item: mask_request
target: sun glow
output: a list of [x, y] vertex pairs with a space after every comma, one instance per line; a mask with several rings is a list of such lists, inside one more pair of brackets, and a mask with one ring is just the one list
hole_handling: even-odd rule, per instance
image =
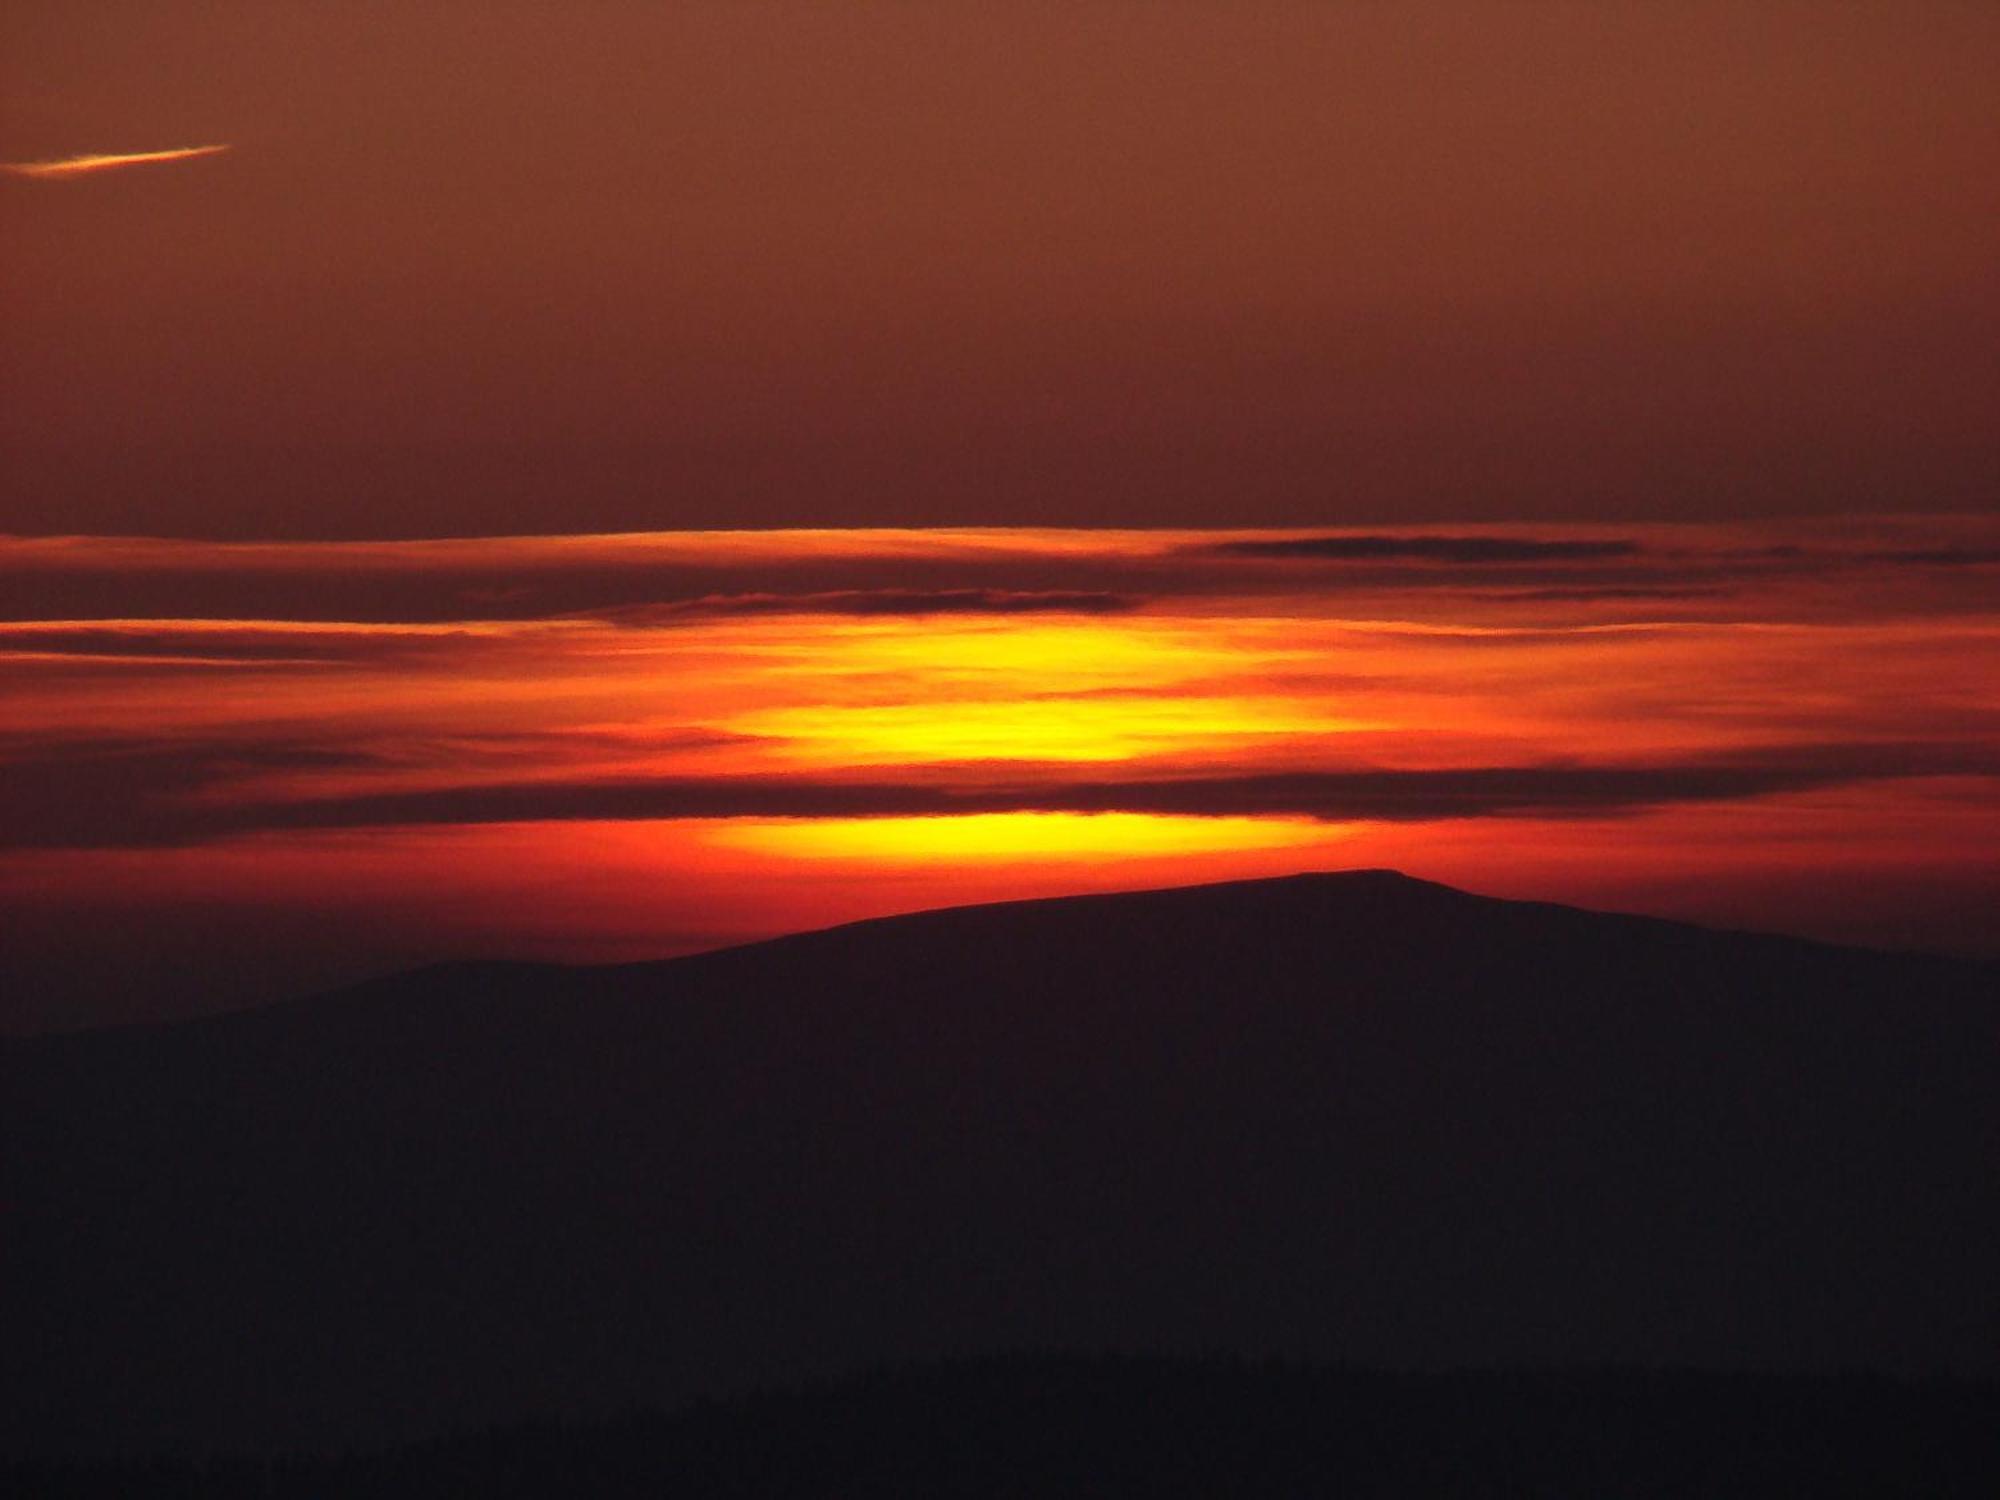
[[797, 654], [798, 634], [769, 627], [765, 671], [781, 676], [844, 679], [860, 686], [905, 687], [912, 676], [920, 676], [931, 691], [956, 689], [967, 697], [979, 697], [998, 687], [1027, 694], [1147, 688], [1244, 666], [1242, 646], [1218, 640], [1198, 623], [1176, 618], [1057, 623], [1031, 619], [955, 620], [933, 618], [861, 623], [828, 620], [817, 624], [805, 654]]
[[[159, 968], [203, 931], [268, 934], [273, 953], [319, 941], [347, 971], [323, 915], [349, 912], [380, 967], [439, 953], [638, 959], [881, 914], [981, 901], [1368, 866], [1390, 866], [1496, 893], [1563, 897], [1846, 937], [1856, 920], [1893, 945], [1992, 927], [1998, 560], [1993, 524], [1929, 519], [1903, 530], [1644, 532], [1605, 567], [1563, 560], [1532, 573], [1434, 561], [1238, 563], [1215, 534], [761, 533], [282, 545], [0, 536], [0, 592], [20, 618], [0, 620], [0, 906], [31, 914], [18, 929], [61, 934], [82, 973], [109, 932], [151, 931]], [[1765, 892], [1816, 881], [1841, 922], [1811, 924]], [[1583, 535], [1542, 527], [1524, 549]]]
[[729, 731], [780, 741], [785, 752], [804, 759], [852, 764], [904, 764], [988, 760], [1109, 762], [1288, 736], [1343, 733], [1383, 727], [1372, 722], [1317, 712], [1294, 701], [1251, 697], [1110, 697], [779, 708], [743, 715], [724, 725]]
[[720, 846], [797, 859], [882, 863], [1149, 858], [1272, 849], [1293, 849], [1338, 842], [1342, 829], [1304, 819], [1235, 817], [1188, 817], [1125, 813], [1082, 814], [1047, 812], [1015, 812], [956, 816], [778, 820], [716, 825], [708, 840]]

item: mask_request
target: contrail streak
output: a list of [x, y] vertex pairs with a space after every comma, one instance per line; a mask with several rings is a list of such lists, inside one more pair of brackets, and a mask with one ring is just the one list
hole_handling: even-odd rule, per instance
[[227, 143], [193, 147], [134, 153], [102, 153], [82, 154], [55, 160], [17, 163], [0, 163], [0, 173], [32, 179], [61, 179], [130, 167], [181, 161], [220, 154], [232, 149]]

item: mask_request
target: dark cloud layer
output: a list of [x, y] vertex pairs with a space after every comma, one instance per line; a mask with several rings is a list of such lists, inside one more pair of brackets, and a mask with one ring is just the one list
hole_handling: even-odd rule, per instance
[[2000, 556], [1993, 525], [1962, 518], [1918, 518], [1799, 533], [1798, 527], [1634, 528], [1619, 536], [1565, 534], [1557, 527], [1501, 532], [1358, 531], [1273, 534], [992, 533], [941, 546], [911, 545], [910, 534], [872, 533], [473, 539], [468, 542], [230, 548], [159, 540], [0, 538], [0, 620], [77, 622], [202, 620], [441, 624], [619, 614], [665, 623], [707, 616], [809, 614], [878, 615], [1060, 613], [1108, 614], [1181, 600], [1408, 590], [1412, 600], [1462, 596], [1490, 605], [1606, 604], [1703, 597], [1757, 612], [1832, 608], [1826, 585], [1853, 590], [1841, 608], [1992, 608], [1990, 567]]
[[1637, 542], [1623, 539], [1555, 539], [1508, 536], [1458, 536], [1369, 534], [1236, 540], [1196, 548], [1202, 555], [1258, 559], [1352, 561], [1394, 561], [1407, 560], [1474, 565], [1541, 562], [1595, 561], [1634, 557], [1643, 550]]
[[[309, 556], [254, 570], [193, 566], [129, 569], [112, 564], [44, 570], [14, 565], [0, 548], [0, 618], [17, 621], [204, 620], [443, 624], [468, 620], [511, 621], [593, 615], [664, 624], [707, 617], [830, 614], [857, 616], [1061, 613], [1109, 614], [1136, 608], [1155, 587], [1186, 594], [1203, 590], [1213, 581], [1191, 569], [1184, 578], [1143, 576], [1122, 559], [1069, 560], [1000, 554], [988, 559], [917, 560], [896, 555], [796, 555], [701, 562], [637, 559], [577, 565], [535, 556], [489, 566], [372, 567], [339, 557], [320, 563]], [[32, 641], [0, 639], [0, 649], [35, 649]]]
[[1893, 563], [1903, 563], [1923, 566], [1974, 567], [2000, 565], [2000, 548], [1933, 548], [1886, 551], [1869, 554], [1869, 560]]
[[1722, 597], [1731, 591], [1721, 586], [1697, 585], [1607, 585], [1600, 586], [1554, 587], [1481, 592], [1474, 596], [1483, 601], [1533, 603], [1582, 603], [1697, 599]]
[[443, 646], [472, 639], [467, 632], [446, 630], [352, 629], [329, 628], [306, 631], [264, 628], [251, 624], [225, 629], [205, 628], [171, 620], [130, 625], [90, 623], [23, 626], [0, 623], [0, 652], [71, 657], [84, 661], [138, 659], [149, 667], [191, 664], [286, 666], [333, 664], [362, 659], [376, 662], [434, 652]]
[[594, 612], [624, 623], [666, 623], [685, 618], [819, 614], [855, 616], [901, 616], [1058, 613], [1113, 614], [1137, 608], [1137, 599], [1106, 591], [961, 588], [929, 590], [899, 589], [859, 589], [800, 594], [763, 593], [707, 595], [693, 599]]
[[380, 768], [389, 758], [380, 751], [299, 745], [142, 747], [72, 745], [53, 752], [23, 749], [0, 765], [0, 847], [106, 847], [180, 844], [260, 831], [588, 820], [909, 817], [1005, 812], [1136, 813], [1206, 817], [1287, 816], [1319, 820], [1404, 822], [1519, 816], [1569, 818], [1617, 815], [1673, 804], [1740, 800], [1843, 783], [1925, 776], [2000, 776], [2000, 757], [1975, 744], [1923, 743], [1790, 746], [1741, 755], [1642, 765], [1541, 764], [1410, 770], [1365, 769], [1213, 775], [1001, 782], [980, 779], [979, 768], [930, 770], [922, 781], [763, 775], [541, 780], [289, 800], [256, 800], [228, 796], [231, 779], [264, 771]]

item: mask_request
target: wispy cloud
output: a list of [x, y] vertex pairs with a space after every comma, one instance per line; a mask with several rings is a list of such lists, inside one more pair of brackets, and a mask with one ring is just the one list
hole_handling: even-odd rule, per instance
[[214, 156], [232, 150], [229, 144], [208, 145], [143, 152], [115, 153], [86, 153], [58, 159], [15, 163], [0, 163], [0, 174], [38, 180], [59, 180], [134, 167], [171, 163]]

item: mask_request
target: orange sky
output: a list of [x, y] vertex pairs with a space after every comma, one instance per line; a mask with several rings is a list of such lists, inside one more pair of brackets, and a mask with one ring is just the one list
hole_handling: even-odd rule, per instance
[[0, 581], [20, 617], [1, 624], [0, 905], [16, 924], [17, 1026], [256, 996], [283, 955], [298, 983], [459, 953], [618, 959], [658, 955], [858, 916], [976, 899], [1385, 864], [1476, 888], [1883, 942], [1991, 951], [2000, 858], [2000, 526], [1966, 517], [1803, 525], [1447, 527], [1295, 532], [1033, 531], [655, 534], [252, 546], [121, 538], [0, 538]]
[[2000, 531], [2000, 8], [1986, 0], [1403, 0], [1020, 0], [1020, 4], [354, 0], [338, 5], [12, 0], [0, 10], [0, 995], [0, 1028], [174, 1013], [460, 953], [636, 957], [944, 901], [1370, 863], [1475, 887], [1919, 947], [1993, 947]]
[[10, 0], [0, 21], [0, 163], [230, 145], [206, 159], [37, 179], [0, 175], [0, 530], [252, 537], [410, 536], [812, 524], [1309, 524], [1390, 519], [1657, 518], [1985, 508], [1999, 495], [2000, 9], [1986, 0], [1544, 0], [1226, 0], [786, 4], [636, 0], [353, 0], [337, 5]]

